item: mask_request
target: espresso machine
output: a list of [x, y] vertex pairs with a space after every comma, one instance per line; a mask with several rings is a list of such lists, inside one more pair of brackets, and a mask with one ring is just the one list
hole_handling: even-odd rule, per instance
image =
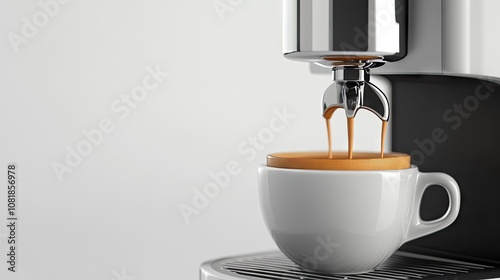
[[[359, 109], [369, 110], [382, 120], [391, 122], [391, 150], [410, 154], [413, 162], [422, 171], [438, 170], [449, 174], [457, 180], [462, 194], [460, 214], [455, 222], [445, 229], [405, 244], [388, 260], [372, 272], [359, 275], [326, 275], [302, 270], [278, 251], [229, 257], [206, 262], [200, 267], [200, 279], [208, 280], [225, 279], [500, 279], [500, 184], [496, 175], [499, 169], [500, 149], [500, 69], [496, 64], [500, 41], [494, 29], [500, 26], [500, 1], [488, 0], [283, 0], [283, 53], [286, 58], [307, 63], [312, 75], [324, 75], [327, 80], [331, 74], [332, 85], [325, 90], [319, 111], [324, 114], [343, 107], [347, 117], [354, 117]], [[448, 195], [443, 189], [431, 186], [424, 194], [420, 214], [423, 220], [431, 220], [441, 217], [447, 210]], [[390, 85], [382, 90], [374, 80]]]

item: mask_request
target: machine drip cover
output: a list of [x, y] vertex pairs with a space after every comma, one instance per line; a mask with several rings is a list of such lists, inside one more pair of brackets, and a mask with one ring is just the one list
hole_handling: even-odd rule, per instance
[[288, 259], [280, 252], [273, 252], [232, 257], [206, 262], [200, 267], [200, 280], [207, 280], [256, 280], [260, 279], [277, 280], [293, 279], [302, 280], [321, 280], [325, 279], [334, 280], [344, 280], [351, 279], [355, 280], [378, 279], [395, 280], [432, 278], [433, 279], [485, 279], [499, 276], [499, 272], [493, 266], [425, 255], [398, 251], [374, 271], [369, 273], [348, 276], [340, 275], [326, 275], [305, 271]]

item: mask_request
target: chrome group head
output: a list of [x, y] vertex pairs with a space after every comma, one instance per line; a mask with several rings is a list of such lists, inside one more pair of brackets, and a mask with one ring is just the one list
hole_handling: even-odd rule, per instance
[[376, 86], [369, 81], [369, 68], [359, 67], [349, 67], [343, 66], [341, 67], [334, 67], [332, 71], [333, 77], [333, 81], [332, 85], [328, 87], [323, 96], [322, 107], [324, 117], [329, 118], [334, 111], [339, 108], [345, 109], [346, 118], [354, 118], [359, 109], [366, 109], [372, 112], [376, 115], [383, 121], [389, 121], [390, 109], [389, 102], [385, 94]]

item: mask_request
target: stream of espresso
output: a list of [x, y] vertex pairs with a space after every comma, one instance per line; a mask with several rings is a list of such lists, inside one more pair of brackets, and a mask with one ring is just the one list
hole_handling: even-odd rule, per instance
[[354, 136], [354, 117], [350, 118], [347, 118], [347, 122], [348, 138], [348, 158], [351, 159], [352, 159], [353, 152]]
[[[348, 142], [348, 159], [352, 159], [353, 154], [354, 136], [354, 118], [347, 118]], [[328, 140], [328, 158], [331, 159], [333, 158], [332, 141], [331, 129], [330, 120], [334, 112], [326, 112], [324, 116], [326, 121]], [[382, 121], [381, 135], [380, 158], [384, 158], [384, 152], [385, 140], [387, 125], [387, 121]]]
[[387, 121], [382, 121], [381, 138], [381, 148], [380, 157], [383, 158], [384, 158], [384, 152], [385, 140], [387, 124]]
[[328, 158], [331, 159], [333, 158], [332, 143], [331, 129], [330, 124], [330, 118], [327, 118], [325, 117], [327, 129], [328, 141]]

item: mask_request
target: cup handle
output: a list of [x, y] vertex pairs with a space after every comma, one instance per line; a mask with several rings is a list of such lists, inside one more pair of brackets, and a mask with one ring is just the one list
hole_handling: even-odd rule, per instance
[[[460, 191], [457, 182], [449, 175], [442, 173], [419, 173], [417, 179], [413, 209], [409, 228], [406, 237], [405, 242], [427, 235], [445, 228], [454, 222], [457, 217], [459, 212], [461, 199], [460, 196]], [[430, 185], [438, 185], [443, 187], [447, 191], [449, 200], [449, 206], [447, 212], [440, 218], [430, 221], [423, 221], [420, 216], [420, 208], [423, 194]]]

